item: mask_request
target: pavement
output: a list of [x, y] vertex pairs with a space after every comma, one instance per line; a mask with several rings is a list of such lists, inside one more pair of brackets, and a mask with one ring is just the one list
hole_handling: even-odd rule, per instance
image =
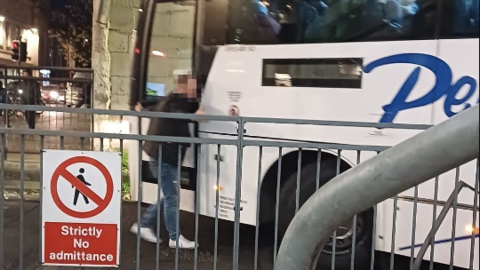
[[[38, 201], [23, 201], [6, 199], [3, 207], [4, 217], [3, 241], [0, 241], [0, 265], [3, 256], [3, 265], [5, 270], [20, 269], [20, 258], [23, 258], [23, 269], [28, 270], [41, 269], [48, 270], [65, 269], [60, 267], [39, 267], [40, 250], [40, 205]], [[136, 269], [137, 259], [137, 241], [136, 236], [129, 232], [129, 228], [137, 219], [137, 203], [124, 202], [122, 206], [121, 251], [121, 269], [130, 270]], [[198, 237], [200, 246], [198, 250], [198, 270], [213, 269], [214, 264], [215, 228], [215, 219], [199, 216], [199, 233]], [[218, 253], [216, 264], [218, 270], [232, 269], [233, 253], [233, 223], [229, 222], [219, 221]], [[255, 251], [255, 228], [250, 226], [240, 226], [239, 270], [249, 270], [254, 269]], [[270, 237], [266, 237], [264, 232], [260, 232], [258, 259], [258, 270], [273, 269], [273, 243]], [[175, 250], [169, 248], [166, 239], [167, 234], [162, 225], [160, 235], [163, 242], [160, 246], [159, 266], [161, 270], [175, 269]], [[156, 269], [156, 245], [141, 241], [140, 248], [140, 269]], [[184, 235], [191, 240], [195, 238], [195, 218], [194, 214], [182, 212], [180, 216], [180, 227]], [[194, 269], [195, 257], [194, 251], [179, 251], [178, 269]], [[23, 221], [23, 248], [20, 249], [21, 224]], [[23, 220], [20, 219], [21, 207], [23, 207]]]
[[[21, 156], [19, 153], [15, 153], [7, 152], [7, 156], [3, 163], [3, 167], [0, 168], [4, 171], [4, 175], [5, 179], [10, 181], [15, 180], [19, 183], [22, 176], [20, 172], [21, 172]], [[40, 166], [40, 154], [24, 154], [23, 169], [24, 173], [23, 177], [24, 181], [29, 182], [39, 182], [41, 169]], [[19, 184], [16, 185], [19, 186]]]

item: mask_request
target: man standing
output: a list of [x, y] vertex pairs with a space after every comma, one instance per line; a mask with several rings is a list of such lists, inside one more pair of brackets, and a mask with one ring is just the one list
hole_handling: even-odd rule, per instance
[[[164, 195], [161, 200], [147, 209], [142, 218], [139, 225], [135, 223], [131, 228], [131, 232], [135, 234], [138, 232], [138, 226], [140, 226], [140, 236], [143, 240], [154, 243], [158, 241], [153, 229], [157, 219], [157, 210], [159, 206], [164, 213], [164, 222], [170, 238], [169, 245], [170, 248], [176, 248], [178, 239], [178, 248], [185, 249], [192, 249], [196, 247], [196, 243], [188, 240], [176, 231], [177, 223], [177, 209], [179, 206], [177, 183], [181, 179], [176, 179], [177, 172], [182, 163], [188, 145], [180, 145], [175, 143], [145, 141], [143, 149], [151, 159], [149, 165], [152, 175], [158, 179], [160, 186]], [[189, 74], [176, 75], [175, 82], [175, 90], [154, 105], [152, 110], [157, 112], [180, 113], [188, 113], [203, 114], [202, 110], [198, 109], [197, 94], [197, 81]], [[152, 118], [146, 135], [181, 137], [190, 137], [189, 126], [189, 120], [178, 119]], [[158, 160], [160, 145], [162, 150], [162, 157], [161, 161]], [[136, 109], [138, 111], [142, 109], [143, 105], [137, 104]], [[161, 174], [159, 179], [158, 172], [158, 166], [161, 166]], [[178, 158], [180, 153], [180, 164]]]
[[[20, 84], [20, 89], [22, 90], [21, 97], [22, 103], [26, 105], [37, 105], [37, 101], [39, 101], [41, 93], [40, 84], [36, 81], [31, 79], [33, 73], [29, 70], [23, 70], [23, 76], [30, 78], [30, 79], [23, 80]], [[36, 111], [25, 111], [25, 116], [27, 124], [30, 129], [35, 129], [36, 115]]]

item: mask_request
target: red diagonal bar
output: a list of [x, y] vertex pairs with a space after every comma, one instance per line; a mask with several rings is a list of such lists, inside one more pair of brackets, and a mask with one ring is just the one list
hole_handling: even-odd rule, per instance
[[96, 206], [101, 206], [106, 202], [77, 178], [65, 169], [62, 169], [64, 170], [60, 171], [60, 176], [62, 176], [76, 188], [84, 195], [88, 197], [90, 199], [98, 205]]

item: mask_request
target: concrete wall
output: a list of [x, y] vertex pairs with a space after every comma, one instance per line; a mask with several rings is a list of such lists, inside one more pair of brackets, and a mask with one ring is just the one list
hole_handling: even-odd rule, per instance
[[[93, 60], [96, 73], [96, 93], [94, 103], [96, 108], [106, 108], [124, 110], [128, 109], [128, 103], [130, 92], [130, 75], [132, 68], [132, 58], [134, 50], [135, 34], [135, 29], [139, 14], [140, 0], [124, 1], [116, 0], [112, 1], [107, 14], [105, 24], [94, 22]], [[173, 71], [177, 69], [189, 69], [191, 65], [193, 47], [194, 17], [194, 6], [182, 6], [168, 3], [157, 4], [154, 26], [152, 36], [151, 49], [164, 53], [166, 57], [151, 55], [149, 65], [148, 82], [164, 83], [168, 93], [173, 87]], [[98, 18], [99, 7], [95, 6], [94, 21]]]
[[173, 88], [173, 74], [174, 70], [183, 69], [190, 69], [192, 64], [193, 42], [195, 11], [194, 6], [182, 6], [169, 3], [157, 4], [157, 7], [152, 34], [152, 40], [150, 45], [152, 51], [158, 51], [164, 53], [166, 57], [152, 56], [150, 58], [148, 72], [148, 82], [161, 83], [165, 84], [166, 93], [170, 92]]
[[[92, 67], [95, 71], [94, 81], [94, 107], [100, 109], [129, 110], [130, 82], [136, 33], [135, 29], [139, 15], [140, 0], [105, 0], [94, 3], [93, 26], [93, 34]], [[193, 46], [194, 18], [195, 14], [193, 6], [182, 6], [169, 3], [157, 4], [151, 49], [164, 53], [166, 57], [151, 55], [149, 64], [148, 81], [165, 84], [166, 92], [172, 91], [173, 86], [173, 71], [177, 69], [187, 69], [191, 67]], [[96, 116], [95, 121], [95, 131], [110, 132], [128, 132], [129, 125], [119, 117], [108, 117]], [[105, 146], [115, 147], [116, 142], [106, 142]]]

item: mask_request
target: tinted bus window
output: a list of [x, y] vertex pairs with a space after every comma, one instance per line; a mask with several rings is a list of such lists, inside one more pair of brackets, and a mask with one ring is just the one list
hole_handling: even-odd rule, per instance
[[310, 59], [263, 59], [262, 86], [293, 87], [306, 87], [329, 88], [348, 88], [361, 89], [363, 59]]
[[441, 37], [446, 38], [458, 38], [479, 37], [479, 0], [443, 0], [443, 10], [441, 24]]
[[295, 0], [230, 0], [230, 21], [228, 43], [257, 44], [296, 43], [312, 43], [358, 41], [404, 40], [427, 39], [432, 39], [435, 27], [436, 0]]

